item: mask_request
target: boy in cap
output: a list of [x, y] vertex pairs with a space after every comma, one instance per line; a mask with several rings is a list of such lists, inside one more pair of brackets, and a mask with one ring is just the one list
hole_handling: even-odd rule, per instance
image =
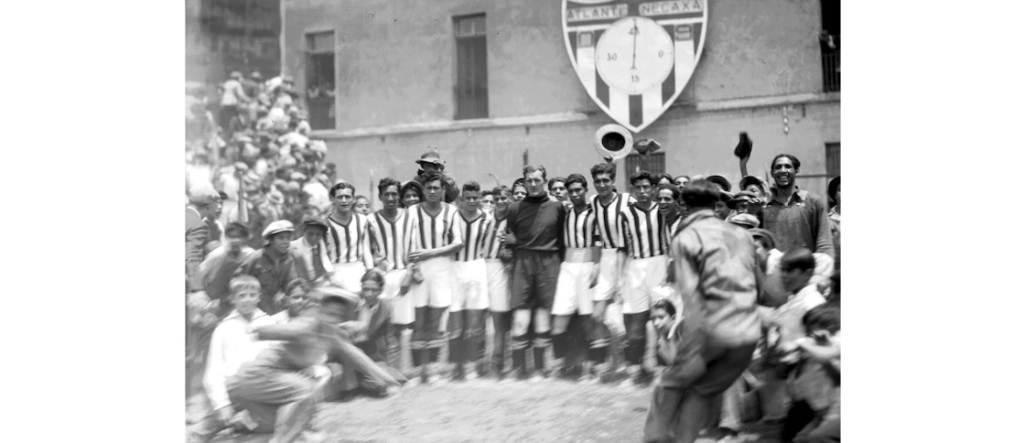
[[188, 284], [188, 292], [200, 291], [202, 287], [199, 277], [198, 268], [202, 262], [206, 253], [206, 244], [210, 241], [209, 234], [209, 228], [204, 220], [212, 218], [218, 210], [220, 203], [220, 196], [209, 183], [192, 187], [189, 192], [189, 203], [186, 209], [186, 233], [185, 244], [186, 276]]
[[230, 283], [231, 294], [224, 304], [232, 307], [229, 313], [217, 326], [213, 333], [203, 381], [203, 385], [213, 413], [189, 429], [192, 441], [205, 441], [227, 426], [244, 422], [245, 414], [238, 405], [233, 405], [228, 395], [227, 380], [236, 374], [243, 363], [253, 360], [261, 352], [269, 346], [269, 342], [257, 341], [250, 332], [253, 328], [274, 323], [272, 319], [257, 308], [260, 292], [260, 284], [253, 276], [244, 275], [233, 279]]
[[225, 233], [225, 243], [210, 253], [200, 265], [199, 270], [202, 287], [210, 301], [219, 303], [218, 317], [222, 317], [230, 311], [230, 305], [227, 301], [230, 294], [229, 284], [238, 268], [250, 254], [256, 251], [245, 244], [249, 236], [248, 228], [241, 223], [233, 222], [228, 224]]
[[291, 239], [294, 228], [290, 221], [284, 220], [279, 220], [268, 225], [263, 232], [265, 247], [248, 256], [237, 270], [235, 275], [252, 275], [260, 281], [261, 287], [261, 299], [259, 303], [260, 309], [270, 315], [278, 314], [282, 307], [282, 302], [290, 282], [301, 278], [296, 271], [294, 259], [289, 251]]
[[255, 424], [255, 432], [274, 432], [269, 443], [289, 443], [295, 441], [310, 423], [330, 377], [330, 372], [321, 365], [329, 357], [343, 361], [348, 369], [363, 371], [384, 384], [394, 385], [398, 382], [386, 372], [380, 369], [361, 351], [352, 344], [337, 326], [345, 320], [346, 313], [358, 302], [353, 295], [334, 288], [322, 288], [313, 292], [313, 298], [319, 301], [319, 311], [301, 317], [286, 324], [266, 325], [252, 328], [259, 340], [273, 340], [282, 342], [264, 350], [253, 360], [242, 364], [238, 372], [227, 380], [228, 394], [231, 400], [247, 410]]
[[303, 221], [303, 236], [291, 242], [290, 249], [295, 259], [298, 275], [309, 282], [329, 280], [334, 271], [331, 261], [327, 253], [325, 235], [329, 229], [328, 225], [322, 218], [314, 216], [304, 216]]
[[459, 190], [455, 181], [448, 173], [444, 172], [444, 163], [440, 158], [439, 151], [435, 148], [431, 147], [416, 162], [421, 168], [413, 179], [418, 182], [423, 186], [427, 185], [424, 179], [426, 173], [435, 172], [441, 175], [444, 188], [444, 203], [452, 203], [459, 197]]

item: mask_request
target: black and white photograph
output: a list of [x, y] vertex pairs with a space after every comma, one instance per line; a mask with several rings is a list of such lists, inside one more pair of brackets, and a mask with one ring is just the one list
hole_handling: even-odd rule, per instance
[[840, 0], [610, 0], [442, 1], [186, 0], [186, 162], [185, 166], [186, 422], [187, 442], [838, 442], [840, 437], [841, 62]]

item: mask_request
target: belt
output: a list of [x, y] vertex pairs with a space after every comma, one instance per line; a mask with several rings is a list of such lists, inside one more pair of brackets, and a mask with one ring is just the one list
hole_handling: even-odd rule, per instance
[[597, 255], [596, 248], [566, 248], [564, 262], [569, 263], [581, 263], [594, 262]]

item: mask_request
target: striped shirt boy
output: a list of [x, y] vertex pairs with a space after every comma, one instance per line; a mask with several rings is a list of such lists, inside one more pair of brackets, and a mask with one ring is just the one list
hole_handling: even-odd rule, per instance
[[456, 261], [466, 262], [484, 258], [485, 252], [489, 246], [486, 241], [494, 222], [493, 218], [482, 211], [477, 218], [471, 221], [467, 220], [460, 214], [457, 218], [463, 238], [463, 246], [457, 253], [455, 257]]

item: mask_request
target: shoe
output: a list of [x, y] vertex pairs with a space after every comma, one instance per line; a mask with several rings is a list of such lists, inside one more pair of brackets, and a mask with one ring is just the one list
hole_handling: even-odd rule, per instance
[[646, 386], [650, 384], [653, 378], [652, 373], [647, 369], [642, 367], [633, 375], [632, 380], [636, 386]]
[[455, 368], [452, 372], [451, 381], [455, 382], [459, 382], [466, 381], [466, 372], [464, 367], [460, 364], [455, 366]]
[[557, 378], [565, 380], [574, 381], [579, 380], [583, 374], [583, 370], [582, 366], [578, 365], [567, 367], [563, 367], [557, 370]]

